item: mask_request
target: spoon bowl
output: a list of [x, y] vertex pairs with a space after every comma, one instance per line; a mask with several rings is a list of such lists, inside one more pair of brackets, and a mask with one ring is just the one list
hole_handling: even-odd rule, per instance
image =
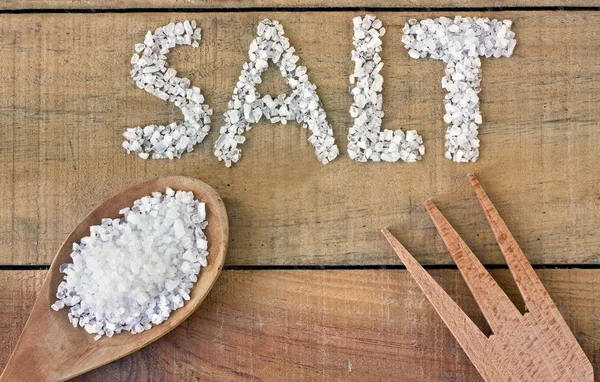
[[[196, 179], [178, 176], [155, 179], [136, 184], [122, 191], [108, 199], [95, 209], [75, 228], [62, 245], [54, 259], [20, 338], [1, 376], [0, 381], [63, 381], [74, 377], [123, 357], [149, 344], [166, 334], [191, 315], [206, 297], [219, 275], [224, 263], [228, 242], [229, 231], [227, 214], [223, 202], [215, 190], [206, 184]], [[97, 341], [81, 327], [74, 328], [67, 318], [68, 309], [52, 310], [49, 306], [55, 302], [57, 289], [64, 276], [59, 270], [60, 265], [71, 262], [72, 243], [79, 241], [90, 234], [89, 226], [101, 224], [101, 218], [117, 218], [121, 209], [132, 206], [135, 200], [157, 191], [164, 193], [167, 187], [177, 190], [192, 191], [195, 198], [206, 204], [206, 218], [209, 224], [204, 231], [208, 241], [208, 266], [201, 269], [197, 281], [191, 291], [189, 300], [180, 308], [172, 312], [169, 318], [160, 325], [154, 325], [151, 329], [134, 335], [126, 332], [116, 334], [112, 337], [103, 337]]]

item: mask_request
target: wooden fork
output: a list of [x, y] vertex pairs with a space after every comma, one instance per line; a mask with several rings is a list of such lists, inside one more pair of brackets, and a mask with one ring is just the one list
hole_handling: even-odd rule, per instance
[[387, 229], [381, 231], [483, 378], [487, 381], [571, 381], [585, 382], [594, 380], [592, 366], [535, 272], [475, 176], [469, 175], [474, 190], [529, 311], [522, 315], [434, 204], [431, 200], [424, 204], [437, 229], [494, 333], [488, 338], [472, 321], [402, 245]]

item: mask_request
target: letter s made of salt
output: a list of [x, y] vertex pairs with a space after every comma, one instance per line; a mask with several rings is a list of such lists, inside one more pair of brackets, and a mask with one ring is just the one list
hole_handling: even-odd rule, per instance
[[201, 38], [200, 28], [196, 28], [196, 22], [187, 20], [182, 23], [171, 23], [156, 29], [154, 33], [148, 31], [143, 43], [135, 44], [136, 53], [132, 57], [131, 62], [133, 66], [131, 75], [137, 87], [163, 100], [172, 103], [183, 111], [184, 122], [162, 125], [149, 125], [145, 127], [128, 128], [124, 135], [126, 139], [122, 144], [128, 153], [133, 152], [146, 160], [150, 155], [155, 159], [180, 157], [182, 153], [193, 151], [195, 145], [203, 141], [210, 129], [210, 118], [212, 110], [205, 100], [199, 87], [193, 86], [188, 78], [177, 77], [177, 70], [168, 67], [167, 56], [171, 49], [178, 45], [190, 45], [195, 48], [199, 46], [199, 42]]

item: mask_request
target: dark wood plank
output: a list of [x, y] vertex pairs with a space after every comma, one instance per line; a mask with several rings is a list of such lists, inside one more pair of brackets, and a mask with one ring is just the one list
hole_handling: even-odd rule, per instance
[[[467, 358], [407, 272], [398, 270], [363, 270], [297, 271], [225, 271], [206, 301], [193, 316], [167, 336], [139, 352], [79, 378], [83, 381], [134, 380], [220, 381], [225, 380], [340, 380], [467, 381], [480, 381], [479, 377]], [[598, 373], [600, 362], [600, 339], [598, 307], [600, 303], [600, 270], [548, 270], [537, 272]], [[4, 365], [23, 325], [45, 271], [1, 271], [0, 276], [0, 302], [4, 308], [0, 312], [0, 368]], [[485, 330], [482, 317], [457, 270], [434, 270], [432, 274], [467, 313]], [[491, 273], [507, 291], [512, 299], [518, 301], [516, 288], [507, 270], [496, 270]]]
[[129, 9], [149, 8], [154, 9], [178, 9], [195, 8], [218, 9], [269, 8], [283, 7], [288, 8], [299, 8], [303, 7], [316, 8], [360, 7], [411, 8], [417, 7], [424, 8], [447, 7], [455, 8], [459, 7], [464, 8], [515, 7], [572, 6], [595, 6], [598, 4], [592, 0], [570, 0], [566, 2], [558, 0], [506, 0], [502, 1], [496, 0], [491, 1], [477, 0], [463, 0], [459, 2], [448, 0], [432, 0], [416, 3], [410, 0], [333, 0], [329, 1], [321, 0], [296, 0], [292, 1], [280, 0], [144, 0], [129, 0], [125, 2], [117, 0], [5, 0], [0, 5], [0, 9], [12, 10], [17, 9]]

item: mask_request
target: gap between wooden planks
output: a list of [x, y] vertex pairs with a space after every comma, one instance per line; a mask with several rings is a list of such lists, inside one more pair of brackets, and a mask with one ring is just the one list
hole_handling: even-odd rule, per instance
[[[168, 175], [184, 175], [199, 178], [216, 188], [225, 201], [232, 225], [228, 265], [319, 264], [399, 264], [377, 230], [387, 225], [423, 264], [452, 263], [421, 204], [431, 196], [485, 264], [504, 263], [464, 175], [475, 171], [532, 264], [598, 264], [600, 241], [600, 186], [594, 169], [600, 168], [600, 77], [598, 31], [600, 12], [546, 12], [522, 11], [464, 13], [460, 14], [513, 19], [518, 42], [513, 58], [483, 59], [481, 158], [476, 164], [454, 164], [444, 158], [443, 96], [440, 83], [444, 68], [441, 62], [410, 59], [400, 41], [401, 29], [408, 18], [441, 17], [441, 13], [377, 12], [389, 32], [383, 39], [385, 128], [417, 129], [424, 137], [427, 153], [421, 163], [365, 164], [352, 162], [345, 153], [347, 131], [351, 124], [347, 77], [352, 71], [352, 19], [358, 12], [332, 12], [280, 13], [276, 12], [165, 14], [150, 13], [114, 14], [0, 14], [0, 119], [3, 139], [0, 154], [0, 264], [48, 264], [63, 240], [83, 216], [117, 190], [146, 178]], [[259, 21], [266, 16], [280, 20], [316, 85], [343, 153], [337, 160], [325, 167], [315, 160], [306, 132], [292, 124], [286, 126], [259, 124], [248, 134], [241, 162], [229, 170], [213, 156], [211, 147], [223, 122], [222, 116]], [[123, 152], [121, 134], [127, 127], [180, 120], [179, 110], [135, 87], [129, 75], [133, 44], [142, 41], [147, 29], [193, 17], [204, 30], [200, 49], [174, 49], [170, 63], [202, 89], [215, 113], [209, 138], [193, 152], [176, 161], [145, 161]], [[285, 89], [279, 76], [270, 73], [271, 81], [259, 90]]]
[[[478, 374], [407, 272], [395, 270], [339, 270], [335, 271], [224, 271], [208, 298], [195, 314], [167, 336], [139, 352], [84, 376], [79, 381], [129, 380], [332, 380], [371, 380], [436, 381], [447, 380], [480, 381]], [[600, 305], [599, 270], [539, 270], [538, 274], [595, 368], [599, 373], [600, 338], [598, 309]], [[0, 300], [4, 308], [0, 311], [0, 370], [6, 362], [24, 324], [46, 271], [0, 271]], [[483, 318], [457, 270], [436, 270], [430, 272], [480, 327], [485, 327]], [[492, 274], [513, 300], [520, 301], [516, 288], [508, 270], [492, 270]], [[523, 303], [516, 303], [522, 312]]]

